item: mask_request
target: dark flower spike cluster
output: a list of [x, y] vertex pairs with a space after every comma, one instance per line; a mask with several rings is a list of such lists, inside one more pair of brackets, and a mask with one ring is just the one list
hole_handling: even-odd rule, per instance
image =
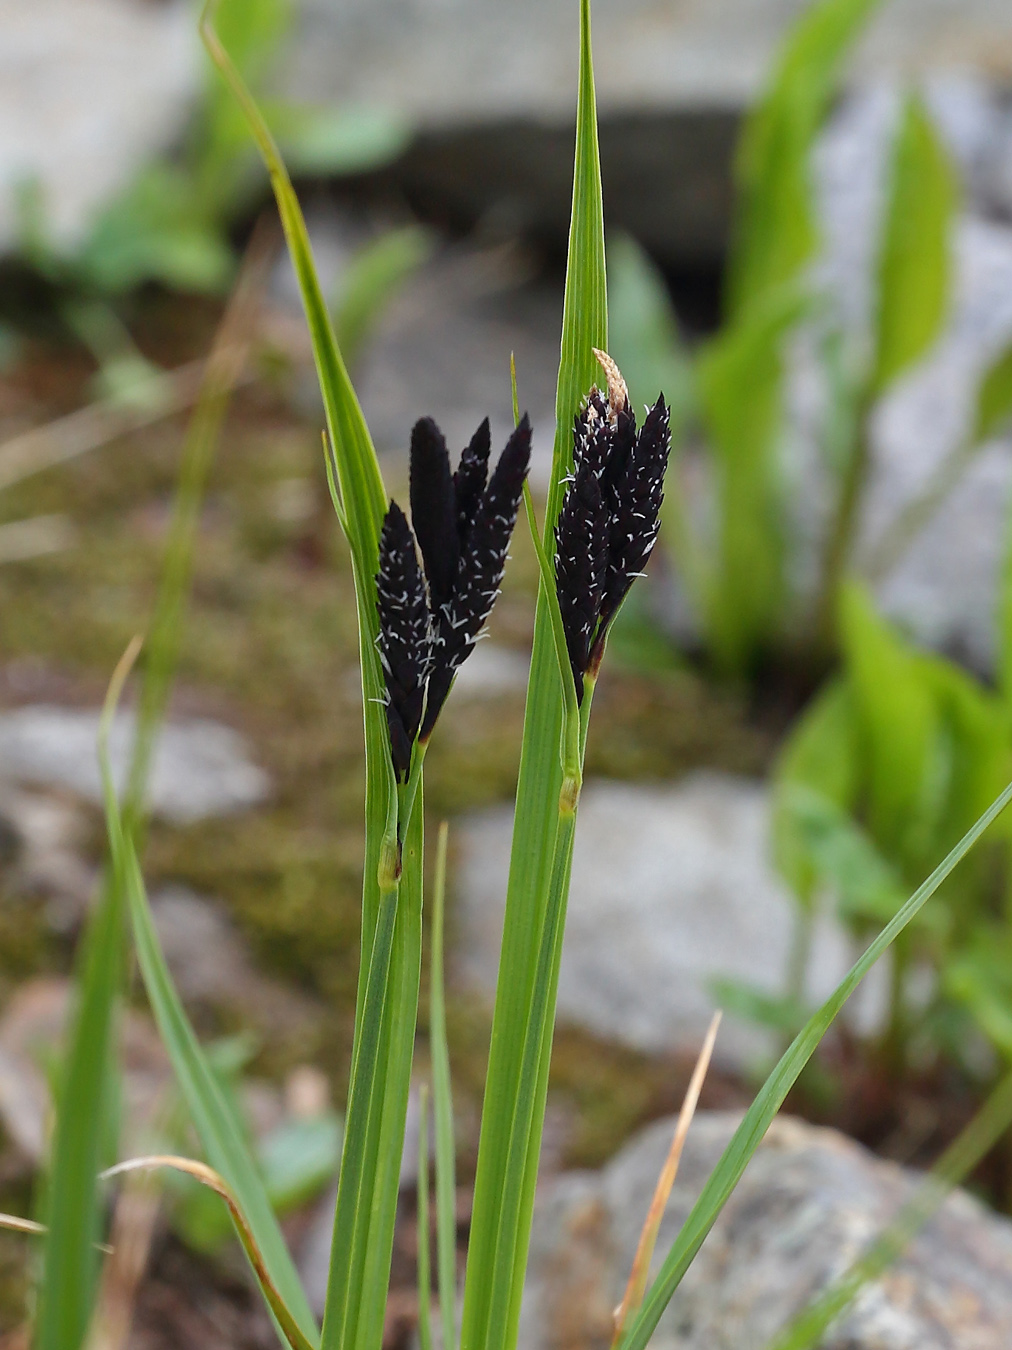
[[656, 541], [670, 441], [669, 412], [662, 395], [648, 411], [642, 427], [638, 432], [624, 381], [612, 358], [594, 349], [607, 378], [607, 395], [593, 387], [574, 424], [574, 468], [556, 526], [556, 585], [578, 701], [582, 703], [585, 673], [599, 663], [606, 631], [636, 577], [640, 575]]
[[402, 780], [409, 772], [412, 747], [417, 737], [428, 740], [460, 664], [470, 655], [498, 594], [530, 459], [531, 429], [526, 414], [514, 431], [489, 477], [490, 433], [488, 419], [482, 422], [452, 473], [445, 439], [432, 418], [419, 419], [412, 430], [410, 460], [411, 526], [396, 503], [391, 503], [381, 531], [377, 585], [379, 624], [378, 647], [387, 686], [386, 710], [395, 770]]

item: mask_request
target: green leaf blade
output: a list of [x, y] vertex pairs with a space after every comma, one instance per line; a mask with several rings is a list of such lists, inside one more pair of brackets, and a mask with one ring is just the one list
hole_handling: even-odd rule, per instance
[[739, 195], [738, 214], [733, 226], [728, 291], [731, 314], [738, 316], [779, 287], [794, 280], [813, 255], [819, 240], [810, 175], [811, 150], [838, 84], [841, 65], [878, 4], [878, 0], [825, 0], [811, 6], [797, 23], [785, 43], [765, 94], [750, 114], [741, 139], [735, 169]]
[[[524, 728], [505, 921], [482, 1120], [472, 1225], [467, 1264], [461, 1344], [464, 1350], [489, 1350], [510, 1345], [519, 1306], [506, 1325], [490, 1326], [489, 1317], [501, 1198], [522, 1063], [524, 1036], [538, 962], [538, 935], [542, 933], [554, 858], [559, 795], [562, 779], [560, 743], [563, 721], [562, 689], [546, 595], [539, 594]], [[607, 297], [602, 199], [588, 0], [580, 0], [581, 43], [573, 201], [556, 406], [555, 440], [544, 536], [546, 549], [550, 546], [567, 475], [572, 466], [572, 422], [584, 395], [600, 374], [592, 348], [607, 349]], [[514, 1289], [523, 1283], [546, 1090], [550, 1035], [543, 1046], [522, 1185], [522, 1206], [516, 1248], [502, 1258], [509, 1261]], [[553, 961], [551, 1003], [554, 1008], [558, 964]]]
[[939, 336], [949, 310], [952, 284], [951, 234], [959, 199], [956, 172], [920, 97], [912, 94], [905, 103], [893, 153], [890, 198], [887, 206], [878, 269], [879, 304], [871, 385], [872, 393], [879, 394], [927, 352]]
[[633, 1325], [621, 1343], [621, 1350], [644, 1350], [663, 1312], [786, 1097], [841, 1008], [879, 958], [910, 923], [972, 847], [1012, 801], [1011, 783], [878, 935], [821, 1007], [815, 1012], [785, 1052], [763, 1086], [707, 1182], [663, 1264]]

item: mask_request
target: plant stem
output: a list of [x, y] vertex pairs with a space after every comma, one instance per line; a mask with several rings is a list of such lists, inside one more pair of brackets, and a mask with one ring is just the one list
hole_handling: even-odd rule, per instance
[[823, 557], [820, 588], [815, 607], [813, 631], [816, 655], [824, 659], [832, 657], [836, 648], [837, 602], [839, 591], [849, 563], [854, 534], [859, 522], [861, 507], [870, 466], [869, 422], [870, 398], [866, 391], [860, 402], [855, 420], [856, 431], [852, 451], [843, 477], [836, 513], [827, 536]]

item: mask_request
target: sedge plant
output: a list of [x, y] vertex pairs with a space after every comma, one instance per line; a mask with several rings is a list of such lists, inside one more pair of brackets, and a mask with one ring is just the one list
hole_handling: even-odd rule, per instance
[[[386, 495], [376, 456], [323, 299], [299, 205], [274, 139], [205, 11], [201, 32], [267, 164], [304, 302], [326, 414], [326, 460], [335, 510], [350, 550], [358, 612], [366, 766], [361, 962], [345, 1130], [323, 1325], [317, 1328], [236, 1115], [186, 1016], [163, 956], [147, 900], [136, 832], [118, 801], [102, 743], [112, 887], [129, 916], [137, 964], [207, 1163], [162, 1156], [127, 1165], [181, 1167], [210, 1186], [226, 1201], [282, 1342], [298, 1350], [379, 1350], [382, 1342], [420, 983], [425, 749], [443, 698], [493, 602], [521, 497], [533, 533], [540, 577], [499, 977], [486, 1081], [459, 1341], [462, 1350], [515, 1350], [543, 1126], [571, 861], [592, 702], [611, 622], [655, 541], [668, 442], [668, 409], [659, 398], [638, 427], [622, 375], [608, 353], [603, 214], [588, 0], [579, 0], [579, 80], [573, 200], [550, 490], [541, 527], [525, 481], [530, 429], [521, 416], [490, 474], [491, 440], [481, 427], [454, 470], [436, 424], [422, 418], [412, 437], [411, 521]], [[883, 928], [829, 999], [806, 1021], [755, 1099], [651, 1283], [637, 1283], [617, 1344], [624, 1350], [641, 1350], [786, 1095], [851, 993], [1012, 799], [1011, 786], [1001, 793]], [[454, 1312], [452, 1112], [443, 1008], [441, 944], [446, 840], [439, 851], [432, 1018], [436, 1137], [437, 1264], [444, 1344], [457, 1345]], [[83, 1319], [41, 1341], [48, 1350], [78, 1350]], [[135, 651], [121, 663], [107, 706], [106, 727]], [[103, 1151], [92, 1144], [85, 1164], [95, 1166]], [[54, 1186], [54, 1215], [63, 1202]]]

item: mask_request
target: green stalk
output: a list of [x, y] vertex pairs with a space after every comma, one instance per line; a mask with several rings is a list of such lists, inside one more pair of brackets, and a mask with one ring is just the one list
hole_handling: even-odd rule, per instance
[[[421, 790], [410, 820], [400, 814], [383, 707], [385, 688], [376, 645], [378, 622], [375, 582], [379, 537], [388, 501], [375, 451], [322, 294], [302, 213], [279, 150], [257, 105], [212, 27], [213, 0], [208, 1], [201, 20], [201, 33], [209, 53], [235, 97], [268, 170], [302, 296], [327, 419], [337, 513], [349, 542], [356, 591], [366, 747], [366, 828], [360, 975], [356, 1012], [351, 1095], [363, 1138], [346, 1129], [339, 1204], [322, 1341], [325, 1350], [373, 1350], [381, 1343], [414, 1040], [421, 959]], [[402, 873], [398, 886], [394, 864], [399, 819]]]
[[454, 1350], [456, 1339], [455, 1317], [456, 1289], [455, 1155], [452, 1095], [445, 1012], [444, 944], [446, 873], [448, 826], [443, 821], [438, 833], [433, 901], [432, 946], [430, 985], [430, 1038], [435, 1126], [435, 1151], [438, 1284], [444, 1350]]
[[417, 1265], [418, 1337], [420, 1350], [432, 1350], [431, 1311], [431, 1295], [429, 1187], [428, 1122], [429, 1096], [427, 1084], [422, 1084], [419, 1097], [419, 1109], [420, 1113], [418, 1151], [417, 1210], [416, 1228], [417, 1234]]
[[[553, 874], [559, 879], [563, 900], [568, 886], [568, 863], [564, 858], [561, 877], [555, 869], [560, 794], [562, 783], [563, 684], [550, 614], [555, 589], [542, 585], [539, 593], [522, 749], [503, 937], [481, 1127], [473, 1215], [466, 1274], [461, 1344], [464, 1350], [483, 1350], [510, 1344], [508, 1327], [491, 1323], [490, 1314], [503, 1195], [524, 1060], [526, 1028], [531, 1015], [540, 959], [540, 937], [564, 926], [564, 910], [557, 904], [555, 921], [548, 920]], [[607, 348], [607, 320], [603, 222], [588, 0], [580, 0], [580, 71], [573, 201], [556, 412], [556, 436], [544, 536], [550, 542], [572, 460], [571, 426], [582, 396], [596, 380], [598, 368], [591, 348]], [[521, 1209], [513, 1253], [508, 1254], [514, 1291], [523, 1280], [547, 1087], [548, 1034], [541, 1043], [538, 1082], [523, 1149]], [[553, 960], [545, 1024], [553, 1024], [557, 972]]]

